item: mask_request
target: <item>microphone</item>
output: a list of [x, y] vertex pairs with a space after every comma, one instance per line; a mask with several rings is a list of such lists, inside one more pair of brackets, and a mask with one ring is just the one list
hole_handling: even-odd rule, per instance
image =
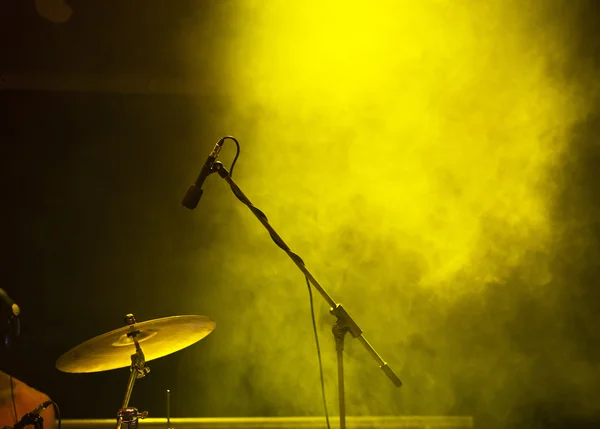
[[22, 417], [20, 421], [13, 426], [13, 429], [22, 429], [26, 426], [31, 425], [35, 425], [38, 419], [40, 418], [40, 414], [47, 408], [54, 403], [52, 402], [54, 401], [48, 400], [39, 405], [33, 410]]
[[20, 311], [19, 307], [4, 289], [0, 288], [0, 299], [2, 306], [2, 310], [0, 313], [4, 313], [5, 309], [8, 309], [9, 313], [7, 320], [6, 318], [7, 328], [7, 332], [2, 332], [5, 346], [10, 347], [11, 343], [20, 335], [20, 323], [19, 319]]
[[4, 289], [0, 288], [0, 298], [11, 312], [11, 318], [14, 317], [18, 317], [20, 314], [20, 309], [19, 307], [14, 301], [7, 293]]
[[212, 172], [212, 168], [221, 150], [225, 139], [220, 139], [215, 146], [213, 150], [209, 155], [204, 165], [201, 170], [199, 175], [194, 184], [190, 185], [182, 201], [182, 205], [187, 208], [192, 210], [195, 209], [203, 193], [202, 187], [205, 180]]

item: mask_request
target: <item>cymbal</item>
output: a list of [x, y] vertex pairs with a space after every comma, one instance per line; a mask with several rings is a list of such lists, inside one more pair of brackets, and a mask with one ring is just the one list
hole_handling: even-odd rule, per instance
[[135, 345], [132, 339], [127, 334], [136, 331], [140, 331], [136, 337], [147, 361], [160, 358], [185, 348], [204, 338], [214, 330], [216, 324], [209, 317], [193, 315], [168, 317], [132, 324], [95, 337], [73, 348], [61, 356], [56, 363], [56, 368], [61, 371], [71, 373], [87, 373], [104, 371], [131, 366], [131, 355], [135, 353]]

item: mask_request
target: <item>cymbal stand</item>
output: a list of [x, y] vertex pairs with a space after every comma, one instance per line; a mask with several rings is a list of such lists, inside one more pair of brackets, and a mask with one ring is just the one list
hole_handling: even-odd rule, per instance
[[[130, 356], [132, 363], [130, 369], [130, 374], [126, 391], [122, 406], [117, 413], [117, 422], [116, 429], [121, 429], [122, 424], [126, 423], [130, 429], [137, 429], [138, 425], [138, 419], [147, 417], [148, 411], [140, 412], [135, 407], [129, 407], [129, 403], [136, 379], [142, 378], [150, 372], [150, 369], [147, 367], [144, 354], [138, 342], [137, 337], [140, 332], [133, 329], [127, 336], [132, 339], [135, 345], [136, 352]], [[125, 316], [126, 325], [133, 325], [136, 323], [135, 318], [131, 313]]]

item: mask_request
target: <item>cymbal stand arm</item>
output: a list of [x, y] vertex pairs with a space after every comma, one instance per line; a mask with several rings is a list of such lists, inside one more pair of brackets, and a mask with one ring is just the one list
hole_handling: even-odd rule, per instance
[[127, 408], [129, 404], [135, 382], [138, 377], [139, 371], [139, 361], [140, 357], [137, 353], [131, 356], [132, 364], [130, 368], [130, 373], [127, 387], [124, 399], [121, 408]]

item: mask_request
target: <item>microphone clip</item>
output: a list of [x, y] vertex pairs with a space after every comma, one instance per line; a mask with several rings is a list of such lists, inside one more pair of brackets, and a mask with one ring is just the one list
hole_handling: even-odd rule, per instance
[[43, 429], [43, 419], [40, 414], [48, 407], [53, 404], [54, 401], [48, 400], [38, 406], [37, 408], [23, 416], [20, 421], [15, 424], [11, 429], [22, 429], [27, 426], [33, 425], [37, 429]]
[[27, 413], [16, 425], [10, 429], [23, 429], [24, 427], [32, 425], [36, 429], [43, 429], [43, 423], [44, 419], [40, 414], [36, 413]]

